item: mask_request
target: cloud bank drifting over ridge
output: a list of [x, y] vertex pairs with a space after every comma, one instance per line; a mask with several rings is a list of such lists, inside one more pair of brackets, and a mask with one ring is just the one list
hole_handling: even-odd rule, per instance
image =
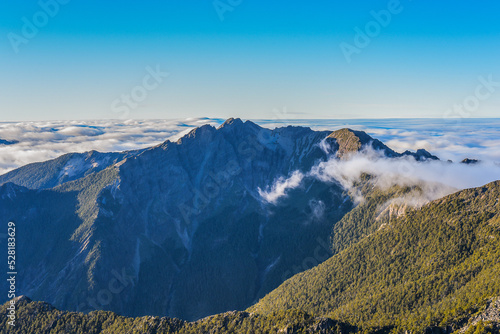
[[395, 185], [404, 186], [418, 186], [423, 191], [406, 199], [407, 203], [415, 206], [419, 206], [462, 189], [477, 187], [500, 179], [500, 165], [487, 161], [477, 164], [467, 164], [428, 160], [424, 162], [417, 162], [413, 157], [387, 158], [382, 152], [371, 149], [366, 149], [351, 156], [346, 160], [340, 160], [333, 156], [328, 161], [320, 162], [309, 171], [305, 172], [295, 171], [287, 178], [280, 178], [264, 190], [259, 189], [259, 194], [265, 202], [276, 204], [280, 198], [286, 196], [288, 191], [299, 187], [304, 179], [310, 178], [329, 183], [339, 183], [345, 190], [352, 191], [356, 201], [362, 201], [362, 196], [356, 194], [355, 183], [360, 180], [363, 174], [369, 174], [374, 178], [370, 181], [376, 186], [385, 189]]

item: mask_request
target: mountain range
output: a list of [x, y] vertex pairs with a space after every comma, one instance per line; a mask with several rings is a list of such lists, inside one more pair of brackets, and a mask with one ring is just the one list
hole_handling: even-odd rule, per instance
[[[24, 297], [20, 302], [21, 309], [38, 321], [42, 317], [53, 318], [52, 326], [36, 327], [38, 332], [56, 333], [64, 317], [82, 322], [97, 310], [111, 311], [124, 316], [165, 316], [170, 318], [138, 318], [141, 327], [147, 325], [151, 333], [196, 332], [201, 325], [207, 331], [225, 332], [229, 322], [253, 332], [339, 332], [409, 330], [417, 332], [437, 328], [444, 331], [459, 330], [491, 305], [493, 298], [500, 296], [498, 277], [499, 183], [493, 183], [481, 188], [466, 190], [415, 208], [403, 200], [423, 191], [418, 185], [378, 188], [370, 175], [363, 175], [353, 189], [347, 189], [339, 182], [325, 182], [313, 178], [293, 179], [297, 172], [306, 173], [319, 163], [332, 159], [349, 160], [352, 155], [370, 149], [388, 159], [409, 158], [422, 162], [439, 159], [425, 150], [399, 153], [361, 131], [343, 129], [332, 132], [292, 126], [270, 130], [240, 119], [230, 119], [217, 128], [208, 125], [197, 128], [175, 142], [168, 141], [147, 149], [116, 153], [95, 152], [68, 154], [53, 160], [25, 166], [0, 176], [0, 213], [3, 225], [15, 220], [18, 237], [18, 291], [29, 298], [49, 303], [35, 303]], [[94, 313], [105, 323], [131, 329], [138, 325], [111, 313]], [[286, 195], [267, 199], [262, 194], [274, 190]], [[54, 307], [83, 314], [58, 311]], [[7, 292], [7, 282], [0, 285]]]

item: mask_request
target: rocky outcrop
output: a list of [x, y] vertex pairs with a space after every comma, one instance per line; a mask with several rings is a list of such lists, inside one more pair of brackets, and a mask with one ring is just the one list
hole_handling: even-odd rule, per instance
[[487, 305], [485, 310], [479, 314], [472, 317], [465, 326], [460, 329], [457, 333], [464, 333], [471, 327], [476, 326], [480, 323], [489, 325], [489, 326], [494, 328], [498, 332], [500, 332], [500, 298], [496, 298], [489, 301]]

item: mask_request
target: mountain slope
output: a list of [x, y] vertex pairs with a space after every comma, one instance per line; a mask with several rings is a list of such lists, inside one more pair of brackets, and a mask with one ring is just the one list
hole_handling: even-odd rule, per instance
[[35, 163], [29, 164], [0, 176], [0, 185], [5, 184], [10, 182], [25, 187], [32, 189], [49, 189], [67, 182], [82, 178], [93, 173], [98, 172], [129, 157], [140, 154], [143, 150], [137, 150], [118, 153], [102, 153], [94, 151], [83, 153], [70, 153], [49, 161]]
[[98, 311], [87, 314], [59, 311], [49, 304], [41, 302], [34, 302], [24, 296], [16, 300], [17, 318], [15, 328], [8, 325], [8, 304], [0, 305], [0, 328], [4, 329], [10, 333], [35, 334], [83, 333], [87, 334], [112, 333], [120, 334], [127, 333], [161, 334], [220, 333], [295, 333], [347, 334], [356, 332], [356, 328], [330, 319], [312, 317], [304, 312], [297, 311], [279, 312], [270, 316], [263, 316], [234, 311], [208, 317], [198, 321], [190, 323], [177, 319], [153, 317], [129, 318], [117, 315], [111, 312]]
[[485, 306], [488, 298], [500, 295], [500, 203], [500, 181], [479, 188], [465, 190], [430, 203], [418, 210], [408, 210], [404, 216], [391, 218], [387, 225], [316, 267], [291, 278], [252, 307], [249, 311], [265, 314], [279, 310], [300, 309], [318, 316], [327, 316], [364, 327], [396, 326], [401, 329], [411, 329], [419, 332], [430, 326], [452, 326], [457, 330], [470, 315]]

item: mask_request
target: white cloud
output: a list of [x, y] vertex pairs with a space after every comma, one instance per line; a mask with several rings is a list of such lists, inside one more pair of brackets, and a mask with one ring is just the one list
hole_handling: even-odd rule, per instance
[[[422, 189], [422, 193], [414, 193], [404, 198], [405, 203], [414, 206], [419, 206], [433, 200], [437, 199], [461, 189], [477, 187], [500, 179], [500, 166], [490, 162], [485, 162], [470, 165], [440, 161], [417, 162], [413, 157], [389, 158], [383, 156], [381, 152], [368, 149], [354, 155], [347, 160], [342, 160], [332, 157], [327, 161], [321, 162], [316, 165], [309, 171], [305, 173], [295, 172], [287, 179], [281, 178], [274, 182], [270, 191], [264, 192], [259, 191], [264, 200], [270, 203], [275, 204], [279, 198], [286, 195], [286, 191], [298, 187], [304, 178], [314, 178], [320, 181], [329, 183], [333, 182], [338, 183], [346, 190], [355, 191], [355, 184], [364, 173], [373, 176], [372, 182], [377, 186], [383, 189], [387, 189], [393, 185], [408, 186], [418, 186]], [[355, 201], [362, 201], [362, 196], [353, 192], [352, 196]]]
[[281, 177], [276, 180], [271, 187], [265, 190], [258, 188], [259, 195], [267, 202], [270, 203], [275, 204], [279, 198], [286, 195], [287, 190], [297, 188], [300, 184], [304, 176], [300, 171], [294, 171], [290, 177], [286, 178]]

